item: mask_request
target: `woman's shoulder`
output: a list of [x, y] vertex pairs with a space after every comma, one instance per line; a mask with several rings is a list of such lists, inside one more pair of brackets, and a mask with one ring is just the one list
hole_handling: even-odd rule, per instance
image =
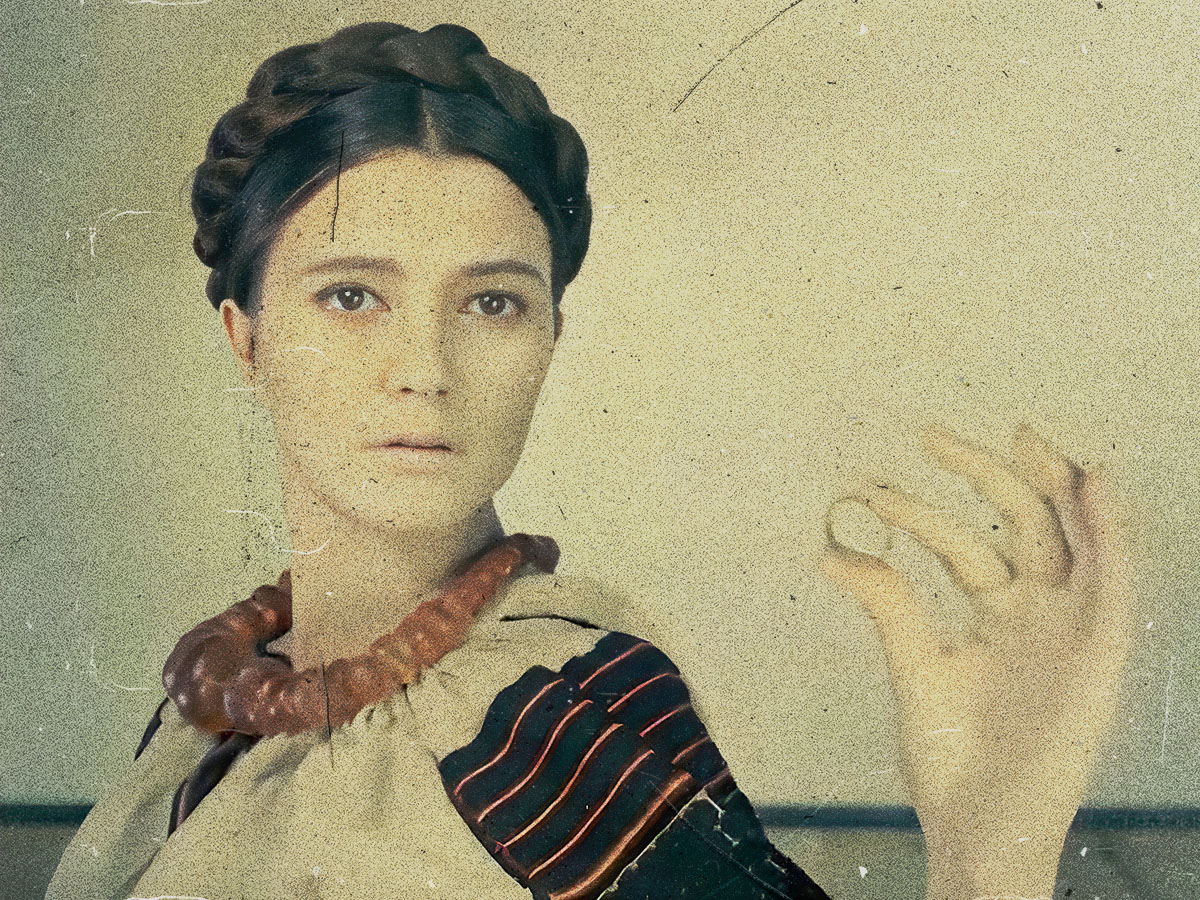
[[511, 580], [499, 597], [492, 611], [492, 619], [502, 622], [516, 622], [535, 619], [552, 619], [600, 632], [620, 632], [637, 635], [653, 642], [661, 633], [658, 616], [642, 597], [598, 578], [582, 574], [565, 574], [536, 571]]
[[[538, 629], [512, 634], [514, 652], [531, 654], [496, 681], [489, 681], [475, 719], [459, 728], [457, 744], [438, 754], [438, 768], [451, 801], [497, 863], [538, 896], [596, 896], [603, 891], [605, 897], [693, 896], [826, 898], [798, 868], [772, 846], [708, 730], [681, 671], [649, 634], [654, 621], [639, 604], [591, 579], [567, 580], [544, 575], [510, 599], [511, 609], [526, 608], [498, 627]], [[548, 653], [552, 633], [578, 637]]]
[[[519, 679], [580, 676], [587, 685], [587, 668], [604, 669], [595, 678], [606, 677], [611, 669], [620, 668], [622, 682], [658, 676], [674, 679], [686, 693], [685, 680], [672, 657], [675, 644], [664, 621], [664, 613], [639, 592], [627, 590], [586, 574], [537, 573], [514, 580], [493, 613], [494, 635], [514, 653], [508, 684], [515, 684]], [[663, 703], [670, 698], [660, 690], [668, 682], [657, 681], [647, 693]], [[698, 714], [703, 715], [704, 702], [692, 696]]]
[[126, 896], [140, 873], [161, 847], [166, 837], [173, 802], [178, 788], [217, 739], [186, 724], [173, 704], [164, 699], [153, 713], [136, 747], [130, 747], [130, 765], [106, 786], [64, 852], [45, 896], [51, 900], [98, 896]]
[[405, 695], [421, 722], [438, 759], [478, 735], [487, 711], [502, 693], [513, 697], [513, 686], [549, 677], [579, 659], [605, 653], [621, 640], [645, 639], [649, 625], [642, 609], [626, 595], [602, 581], [588, 576], [537, 572], [514, 577], [475, 621], [465, 644], [436, 663]]

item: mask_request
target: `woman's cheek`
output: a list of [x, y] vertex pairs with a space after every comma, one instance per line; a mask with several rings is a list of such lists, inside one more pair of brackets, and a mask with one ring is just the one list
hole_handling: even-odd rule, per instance
[[523, 443], [536, 406], [544, 373], [527, 369], [511, 375], [505, 380], [498, 379], [490, 392], [488, 418], [498, 437], [507, 436], [510, 442]]
[[297, 445], [297, 449], [315, 449], [325, 445], [342, 443], [353, 434], [353, 411], [359, 407], [353, 387], [327, 365], [315, 365], [304, 359], [303, 364], [280, 366], [273, 370], [273, 375], [264, 387], [266, 404], [275, 422], [277, 434], [284, 443]]

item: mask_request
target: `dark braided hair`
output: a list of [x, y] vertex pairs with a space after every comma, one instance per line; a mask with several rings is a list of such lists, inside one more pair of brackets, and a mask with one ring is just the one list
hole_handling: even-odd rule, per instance
[[323, 41], [289, 47], [264, 60], [250, 81], [245, 100], [222, 115], [209, 138], [205, 160], [196, 168], [191, 205], [197, 224], [193, 249], [211, 271], [205, 292], [215, 308], [228, 296], [246, 313], [256, 312], [263, 263], [280, 222], [343, 169], [400, 146], [437, 154], [465, 154], [479, 157], [500, 169], [525, 193], [549, 230], [552, 252], [552, 295], [555, 306], [581, 266], [588, 246], [592, 211], [587, 187], [588, 161], [583, 141], [568, 121], [552, 113], [543, 94], [533, 80], [490, 55], [477, 34], [456, 24], [439, 24], [422, 33], [394, 23], [372, 22], [343, 28]]

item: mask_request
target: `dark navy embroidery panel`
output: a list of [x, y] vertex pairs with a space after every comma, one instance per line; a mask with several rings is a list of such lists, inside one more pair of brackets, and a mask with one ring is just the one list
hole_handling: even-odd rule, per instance
[[558, 672], [536, 665], [495, 696], [476, 739], [447, 755], [438, 765], [448, 796], [481, 842], [508, 873], [541, 900], [573, 900], [700, 897], [829, 899], [801, 870], [770, 844], [749, 802], [736, 785], [726, 763], [692, 707], [686, 684], [671, 660], [651, 643], [626, 633], [608, 632], [586, 653], [570, 659]]
[[662, 900], [669, 897], [696, 900], [720, 896], [721, 900], [766, 900], [770, 898], [803, 898], [807, 900], [829, 900], [828, 896], [791, 860], [775, 848], [766, 837], [747, 797], [736, 788], [720, 803], [706, 792], [698, 793], [637, 858], [619, 874], [614, 884], [600, 895], [600, 900]]

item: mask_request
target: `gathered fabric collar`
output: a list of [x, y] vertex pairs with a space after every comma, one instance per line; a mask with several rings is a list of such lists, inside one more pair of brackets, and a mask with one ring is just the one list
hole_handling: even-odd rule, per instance
[[291, 629], [291, 572], [285, 568], [275, 585], [262, 585], [248, 597], [185, 633], [165, 661], [162, 684], [184, 720], [205, 731], [258, 738], [335, 727], [351, 721], [363, 708], [380, 702], [419, 678], [423, 670], [463, 644], [475, 616], [499, 591], [517, 568], [529, 561], [547, 573], [555, 571], [560, 551], [551, 537], [518, 533], [502, 537], [479, 555], [436, 596], [423, 602], [392, 631], [378, 638], [363, 653], [297, 672], [285, 655], [268, 653], [264, 647]]

